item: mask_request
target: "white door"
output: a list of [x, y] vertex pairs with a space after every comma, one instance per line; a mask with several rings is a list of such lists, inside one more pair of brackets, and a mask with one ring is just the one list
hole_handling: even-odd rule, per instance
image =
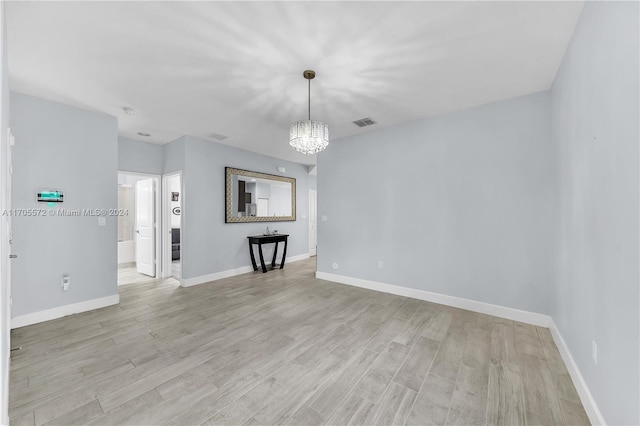
[[136, 227], [135, 234], [136, 264], [138, 272], [155, 278], [155, 231], [154, 227], [155, 223], [155, 206], [154, 199], [155, 193], [154, 180], [150, 178], [136, 182], [135, 205]]
[[[9, 373], [10, 342], [11, 296], [11, 273], [10, 269], [11, 243], [11, 214], [0, 215], [0, 337], [0, 424], [9, 424], [8, 407]], [[11, 211], [11, 153], [13, 142], [13, 137], [8, 127], [9, 112], [4, 109], [9, 106], [3, 102], [0, 103], [0, 148], [0, 207], [5, 211]], [[4, 61], [0, 61], [0, 93], [8, 93], [9, 87], [4, 87], [9, 78], [2, 78], [7, 75], [8, 71]], [[0, 58], [6, 57], [6, 47], [5, 32], [0, 30]], [[0, 7], [0, 27], [5, 25], [4, 3]]]
[[309, 253], [312, 257], [317, 254], [317, 190], [309, 190]]

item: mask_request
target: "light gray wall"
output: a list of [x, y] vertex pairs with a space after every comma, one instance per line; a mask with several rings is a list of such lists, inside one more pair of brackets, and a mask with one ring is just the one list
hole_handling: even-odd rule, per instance
[[[267, 226], [282, 233], [291, 233], [287, 257], [308, 253], [308, 180], [312, 181], [315, 189], [315, 177], [309, 176], [305, 166], [187, 136], [183, 136], [170, 143], [161, 146], [119, 137], [118, 169], [142, 173], [165, 174], [182, 171], [182, 190], [180, 195], [183, 208], [181, 244], [182, 256], [182, 277], [186, 279], [250, 265], [246, 236], [262, 233]], [[298, 220], [294, 222], [270, 222], [251, 224], [224, 224], [224, 169], [227, 166], [279, 175], [276, 168], [284, 165], [286, 169], [285, 176], [295, 177], [297, 181], [297, 206]], [[271, 246], [265, 246], [265, 257], [272, 253]]]
[[[14, 209], [52, 209], [35, 201], [36, 189], [51, 188], [64, 190], [65, 201], [53, 209], [108, 209], [117, 207], [117, 176], [118, 160], [117, 119], [112, 117], [13, 92], [11, 96], [11, 127], [15, 137], [12, 203]], [[19, 216], [13, 218], [13, 250], [19, 256], [13, 263], [13, 317], [21, 315], [117, 294], [116, 217], [106, 217], [106, 226], [99, 227], [97, 217], [29, 217]], [[62, 274], [70, 274], [71, 282], [70, 289], [64, 293], [61, 287]]]
[[185, 138], [184, 136], [162, 146], [163, 150], [163, 164], [162, 173], [167, 174], [184, 170], [185, 166]]
[[[639, 363], [640, 332], [639, 279], [639, 139], [639, 6], [637, 2], [586, 2], [582, 13], [552, 89], [552, 117], [554, 144], [558, 147], [559, 193], [559, 256], [557, 281], [551, 304], [551, 313], [608, 424], [640, 424]], [[598, 365], [593, 364], [591, 353], [592, 339], [598, 344]]]
[[[262, 234], [267, 226], [280, 232], [290, 234], [287, 257], [308, 253], [308, 201], [307, 170], [305, 166], [223, 145], [187, 136], [181, 139], [184, 148], [185, 160], [183, 169], [183, 186], [185, 194], [183, 201], [183, 232], [181, 238], [183, 278], [191, 278], [251, 265], [246, 236]], [[225, 223], [225, 166], [278, 175], [277, 166], [286, 166], [285, 176], [296, 178], [297, 222]], [[178, 157], [179, 145], [172, 147], [173, 155], [165, 151], [165, 164], [168, 155]], [[178, 167], [174, 164], [169, 166]]]
[[122, 137], [118, 137], [118, 169], [122, 171], [129, 171], [142, 173], [155, 174], [159, 175], [163, 173], [163, 146], [129, 139]]
[[136, 183], [141, 180], [149, 179], [149, 177], [144, 175], [136, 174], [130, 174], [126, 172], [119, 172], [118, 175], [118, 184], [127, 184], [133, 186], [135, 186]]
[[[549, 94], [545, 92], [442, 116], [423, 120], [333, 141], [329, 148], [318, 155], [318, 271], [326, 272], [461, 297], [541, 313], [548, 313], [552, 258], [551, 250], [552, 188], [554, 181], [549, 116]], [[377, 261], [383, 261], [383, 268], [378, 270]]]

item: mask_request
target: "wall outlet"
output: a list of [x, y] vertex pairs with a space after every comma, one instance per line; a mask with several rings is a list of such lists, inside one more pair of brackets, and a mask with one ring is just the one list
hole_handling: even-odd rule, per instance
[[67, 274], [66, 274], [62, 276], [62, 285], [63, 291], [67, 291], [69, 289], [70, 281], [70, 276]]
[[106, 218], [104, 217], [99, 217], [98, 220], [98, 226], [105, 226], [106, 224]]
[[383, 267], [383, 261], [379, 260], [377, 263], [377, 267], [380, 269], [384, 268]]
[[597, 365], [598, 351], [597, 345], [595, 341], [592, 341], [592, 358], [595, 365]]

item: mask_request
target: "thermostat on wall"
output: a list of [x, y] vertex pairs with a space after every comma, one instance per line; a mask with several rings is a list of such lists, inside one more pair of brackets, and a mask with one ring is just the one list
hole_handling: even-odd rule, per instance
[[38, 202], [63, 202], [64, 198], [63, 191], [55, 190], [38, 190], [36, 193]]

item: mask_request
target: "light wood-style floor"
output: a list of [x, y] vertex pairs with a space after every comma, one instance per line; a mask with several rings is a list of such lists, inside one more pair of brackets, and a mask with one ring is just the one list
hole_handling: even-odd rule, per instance
[[518, 424], [588, 424], [588, 419], [564, 365], [547, 329], [415, 300], [314, 279], [315, 260], [290, 263], [282, 270], [248, 274], [188, 288], [175, 287], [175, 282], [158, 281], [120, 287], [121, 304], [12, 331], [12, 346], [24, 348], [12, 353], [10, 385], [10, 414], [12, 424], [154, 425], [245, 424], [337, 425]]
[[[139, 273], [134, 263], [131, 264], [119, 265], [118, 270], [118, 285], [141, 284], [146, 284], [153, 283], [157, 281], [155, 278]], [[175, 285], [178, 286], [179, 284], [177, 277], [181, 277], [181, 263], [178, 261], [173, 261], [172, 263], [171, 278], [175, 279]]]

